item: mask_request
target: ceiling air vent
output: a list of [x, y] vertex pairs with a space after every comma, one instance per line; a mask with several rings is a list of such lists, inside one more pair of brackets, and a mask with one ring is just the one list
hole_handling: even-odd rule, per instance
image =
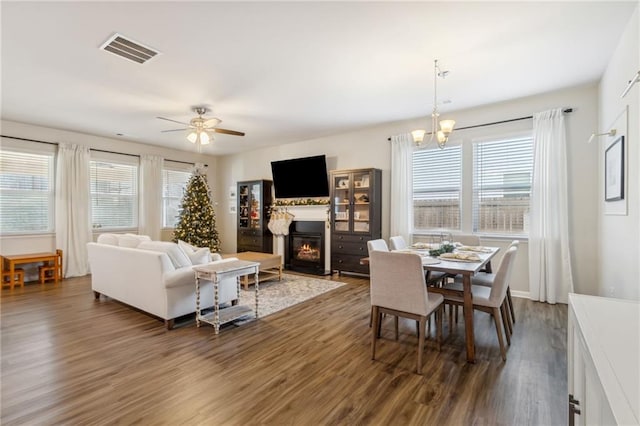
[[116, 33], [112, 36], [100, 47], [101, 49], [112, 53], [121, 57], [141, 64], [145, 63], [157, 55], [159, 52], [125, 37], [125, 36]]

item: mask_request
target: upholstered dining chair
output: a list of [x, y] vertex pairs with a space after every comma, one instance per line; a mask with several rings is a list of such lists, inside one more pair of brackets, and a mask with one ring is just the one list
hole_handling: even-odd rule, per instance
[[389, 245], [391, 250], [402, 250], [407, 248], [408, 246], [403, 236], [393, 236], [389, 238]]
[[[472, 277], [472, 284], [481, 286], [492, 287], [495, 279], [496, 274], [490, 273], [481, 272]], [[508, 320], [509, 331], [512, 333], [513, 325], [516, 321], [515, 316], [515, 312], [511, 295], [510, 286], [511, 285], [507, 286], [507, 291], [506, 304], [508, 308], [509, 317]], [[519, 247], [519, 240], [513, 240], [509, 247]]]
[[371, 255], [372, 251], [378, 250], [379, 251], [389, 251], [389, 247], [384, 239], [377, 239], [373, 240], [369, 240], [367, 243], [368, 252], [369, 256]]
[[417, 373], [421, 374], [427, 318], [436, 313], [437, 338], [438, 350], [440, 350], [442, 331], [442, 304], [444, 299], [442, 295], [428, 292], [423, 271], [422, 261], [419, 255], [413, 253], [373, 251], [370, 257], [370, 283], [371, 301], [374, 317], [374, 323], [372, 329], [372, 359], [375, 359], [376, 343], [380, 333], [381, 314], [385, 313], [418, 321], [418, 344]]
[[[444, 284], [446, 279], [452, 275], [442, 272], [431, 271], [427, 271], [425, 276], [426, 282], [428, 286], [440, 286]], [[402, 250], [407, 248], [408, 246], [403, 236], [394, 236], [389, 239], [390, 244], [390, 248], [392, 251], [397, 250]]]
[[469, 246], [479, 246], [480, 244], [480, 240], [479, 236], [471, 234], [462, 234], [458, 235], [455, 235], [452, 237], [455, 242], [459, 242], [464, 245]]
[[[508, 342], [510, 342], [507, 327], [508, 316], [505, 304], [506, 295], [515, 257], [517, 250], [517, 246], [512, 246], [505, 253], [496, 273], [491, 287], [481, 286], [472, 284], [473, 304], [473, 308], [479, 310], [489, 313], [493, 318], [495, 323], [497, 336], [500, 347], [502, 359], [506, 362], [506, 351], [502, 336], [502, 330], [504, 327]], [[463, 305], [463, 297], [455, 295], [445, 295], [445, 302], [448, 304]], [[462, 291], [462, 282], [455, 282], [444, 287], [445, 288]]]
[[[382, 251], [389, 252], [389, 247], [384, 239], [376, 239], [374, 240], [370, 240], [367, 242], [368, 254], [371, 262], [371, 255], [373, 251]], [[398, 318], [396, 315], [394, 318], [394, 327], [396, 331], [396, 340], [398, 337]], [[371, 309], [370, 316], [369, 327], [372, 327], [373, 321], [373, 306]]]

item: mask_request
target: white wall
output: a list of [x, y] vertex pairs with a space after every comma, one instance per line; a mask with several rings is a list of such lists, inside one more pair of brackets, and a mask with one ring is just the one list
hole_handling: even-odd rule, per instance
[[[599, 139], [599, 215], [599, 284], [594, 294], [630, 299], [640, 300], [640, 187], [638, 183], [640, 178], [640, 83], [637, 83], [625, 97], [621, 99], [621, 94], [627, 86], [627, 82], [640, 70], [640, 12], [637, 6], [612, 56], [601, 80], [599, 88], [599, 132], [606, 132], [615, 126], [619, 134], [625, 134], [625, 153], [627, 164], [625, 201], [609, 204], [604, 202], [604, 151], [616, 138], [603, 137]], [[625, 121], [624, 112], [627, 107], [628, 113]]]
[[[477, 108], [448, 113], [446, 115], [457, 120], [456, 127], [462, 127], [530, 115], [535, 112], [557, 107], [572, 107], [575, 111], [566, 117], [569, 164], [569, 204], [572, 262], [577, 292], [592, 293], [597, 290], [597, 236], [598, 186], [597, 175], [598, 145], [586, 143], [598, 120], [597, 105], [597, 88], [593, 85], [588, 85]], [[257, 150], [252, 152], [222, 157], [218, 164], [218, 183], [223, 188], [235, 185], [237, 181], [263, 178], [271, 180], [270, 161], [321, 154], [327, 155], [329, 169], [377, 167], [383, 170], [382, 204], [382, 238], [389, 238], [390, 162], [390, 145], [386, 138], [393, 135], [428, 126], [426, 118], [384, 124], [350, 133]], [[523, 121], [471, 130], [454, 131], [451, 143], [468, 143], [475, 138], [513, 133], [532, 128], [532, 120]], [[227, 213], [229, 200], [225, 198], [220, 200], [218, 220], [223, 252], [234, 252], [236, 245], [236, 227], [235, 216]], [[528, 293], [527, 245], [524, 241], [517, 260], [512, 290]], [[506, 247], [507, 240], [501, 241], [491, 240], [493, 244]]]
[[[138, 155], [143, 154], [158, 155], [171, 160], [208, 164], [207, 176], [210, 183], [215, 180], [218, 158], [199, 154], [137, 143], [121, 139], [113, 139], [27, 124], [8, 121], [1, 121], [1, 135], [52, 142], [60, 142], [73, 143], [87, 146], [91, 148], [121, 153]], [[0, 253], [7, 255], [12, 254], [47, 251], [55, 250], [55, 234], [45, 235], [21, 235], [0, 237]], [[48, 145], [3, 138], [2, 142], [3, 146], [21, 146], [30, 145], [38, 149], [56, 149]], [[162, 238], [167, 240], [171, 238], [172, 230], [163, 230]], [[214, 200], [216, 196], [215, 186], [211, 184]]]

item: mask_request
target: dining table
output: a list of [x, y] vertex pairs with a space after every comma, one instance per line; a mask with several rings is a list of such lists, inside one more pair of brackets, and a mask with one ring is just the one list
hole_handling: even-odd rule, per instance
[[432, 271], [443, 272], [452, 275], [458, 275], [462, 277], [463, 288], [462, 293], [458, 290], [435, 286], [429, 287], [428, 291], [435, 293], [439, 293], [445, 295], [462, 296], [463, 300], [463, 311], [465, 327], [465, 335], [467, 362], [471, 363], [475, 363], [475, 341], [473, 317], [473, 300], [471, 278], [477, 273], [483, 270], [491, 271], [490, 262], [500, 249], [497, 247], [483, 247], [487, 250], [483, 252], [474, 252], [481, 259], [478, 261], [460, 261], [448, 260], [426, 256], [422, 256], [423, 266], [426, 271]]
[[[463, 298], [463, 311], [465, 327], [466, 357], [468, 363], [475, 363], [475, 341], [473, 317], [473, 300], [471, 278], [477, 273], [481, 271], [491, 272], [491, 259], [501, 250], [497, 247], [480, 247], [478, 251], [473, 251], [478, 257], [480, 261], [466, 261], [445, 259], [438, 257], [432, 257], [427, 254], [429, 250], [412, 248], [401, 250], [415, 253], [421, 255], [424, 271], [432, 271], [443, 272], [453, 276], [462, 276], [463, 291], [441, 287], [430, 286], [428, 291], [435, 293], [439, 293], [445, 295], [451, 295]], [[363, 258], [360, 262], [368, 264], [369, 258]]]

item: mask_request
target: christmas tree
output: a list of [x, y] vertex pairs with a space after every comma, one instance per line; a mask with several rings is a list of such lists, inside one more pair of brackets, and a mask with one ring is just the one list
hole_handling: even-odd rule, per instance
[[198, 247], [209, 247], [212, 253], [219, 252], [220, 243], [218, 233], [216, 229], [216, 220], [211, 198], [210, 188], [209, 188], [206, 177], [201, 170], [196, 169], [187, 184], [180, 207], [179, 217], [174, 231], [173, 242], [181, 240]]

